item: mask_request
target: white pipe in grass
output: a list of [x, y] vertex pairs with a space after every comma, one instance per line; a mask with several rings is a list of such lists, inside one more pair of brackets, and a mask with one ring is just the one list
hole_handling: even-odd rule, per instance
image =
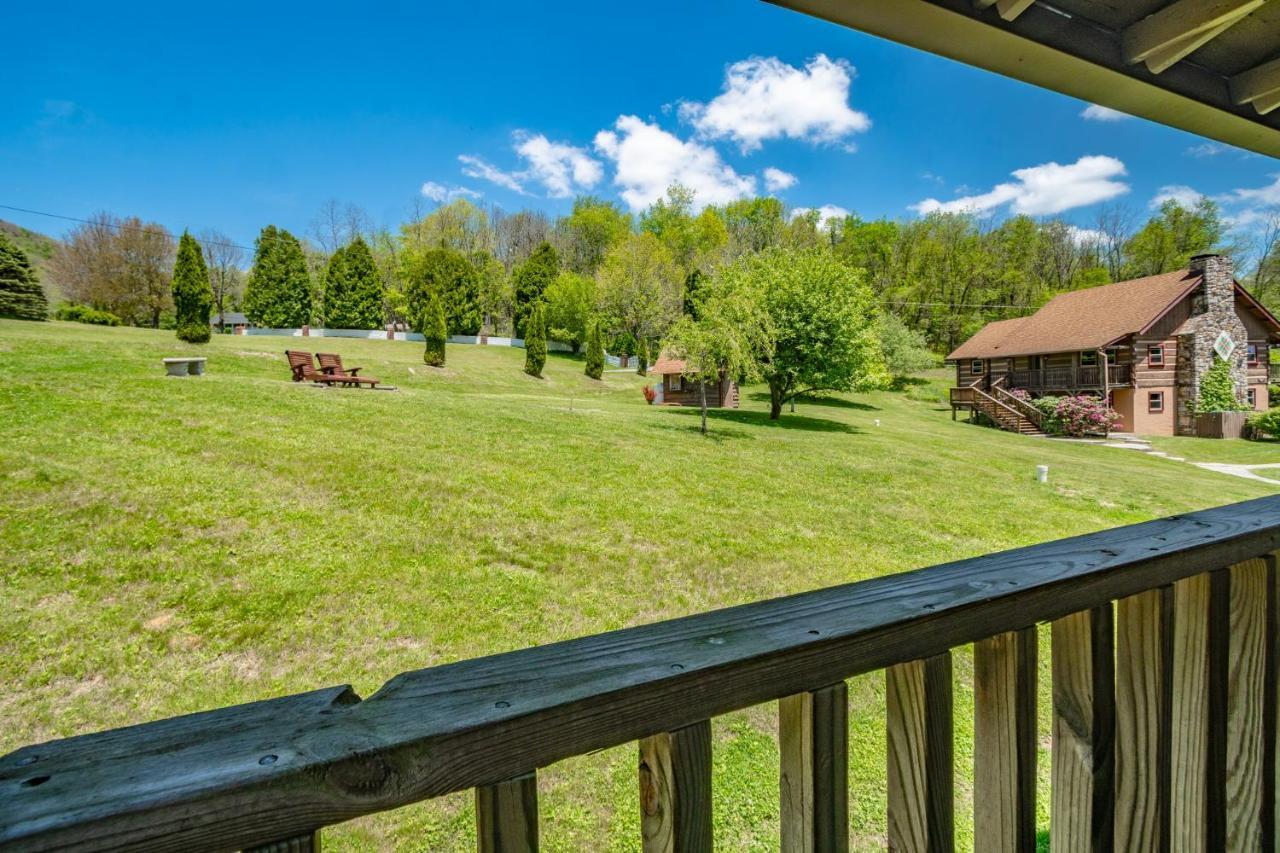
[[1049, 466], [1045, 465], [1038, 465], [1036, 468], [1036, 480], [1041, 483], [1048, 483]]

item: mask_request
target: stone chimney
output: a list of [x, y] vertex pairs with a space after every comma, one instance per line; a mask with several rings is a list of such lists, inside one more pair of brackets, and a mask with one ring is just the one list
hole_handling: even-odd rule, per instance
[[1177, 380], [1180, 388], [1177, 418], [1178, 433], [1194, 433], [1194, 417], [1190, 407], [1198, 398], [1201, 378], [1218, 358], [1214, 346], [1220, 335], [1226, 331], [1234, 344], [1230, 359], [1237, 397], [1243, 401], [1247, 384], [1247, 331], [1236, 312], [1235, 303], [1235, 285], [1232, 260], [1227, 255], [1203, 254], [1190, 258], [1190, 272], [1203, 276], [1203, 282], [1192, 295], [1192, 315], [1183, 325], [1178, 339]]

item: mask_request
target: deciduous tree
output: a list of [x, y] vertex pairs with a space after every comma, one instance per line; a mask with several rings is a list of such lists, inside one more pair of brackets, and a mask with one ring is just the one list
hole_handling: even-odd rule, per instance
[[644, 232], [632, 235], [611, 250], [601, 267], [597, 283], [599, 308], [610, 320], [614, 329], [627, 331], [634, 338], [660, 338], [680, 315], [682, 307], [683, 277], [670, 252], [654, 234]]
[[560, 273], [543, 294], [548, 339], [569, 343], [574, 353], [578, 352], [587, 335], [587, 327], [594, 311], [596, 299], [596, 286], [594, 280], [582, 275], [568, 271]]

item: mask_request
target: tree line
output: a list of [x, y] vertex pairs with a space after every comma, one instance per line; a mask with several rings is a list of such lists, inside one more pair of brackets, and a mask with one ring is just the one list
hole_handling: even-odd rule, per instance
[[[1026, 315], [1060, 292], [1180, 268], [1195, 253], [1213, 249], [1256, 259], [1243, 282], [1270, 306], [1280, 302], [1280, 217], [1251, 246], [1231, 233], [1214, 202], [1204, 197], [1189, 208], [1171, 200], [1144, 221], [1124, 207], [1105, 207], [1089, 229], [1060, 220], [1013, 216], [999, 222], [967, 213], [937, 212], [915, 219], [820, 219], [818, 211], [789, 212], [777, 198], [751, 198], [697, 210], [692, 192], [678, 185], [637, 216], [600, 197], [580, 196], [567, 214], [554, 218], [533, 209], [509, 213], [462, 198], [430, 210], [418, 208], [396, 229], [374, 228], [359, 207], [328, 203], [301, 238], [273, 224], [261, 229], [251, 256], [218, 231], [201, 232], [197, 239], [209, 279], [213, 312], [241, 309], [254, 323], [274, 327], [321, 326], [374, 329], [390, 325], [424, 331], [434, 301], [439, 303], [447, 335], [524, 335], [533, 306], [541, 306], [547, 337], [580, 348], [598, 321], [608, 351], [646, 358], [681, 318], [691, 316], [701, 290], [725, 267], [772, 250], [817, 250], [862, 273], [876, 305], [900, 327], [887, 333], [907, 342], [918, 336], [936, 353], [946, 353], [990, 320]], [[124, 323], [157, 327], [177, 323], [171, 285], [176, 240], [159, 224], [101, 214], [72, 230], [49, 262], [50, 271], [67, 299], [116, 316]]]

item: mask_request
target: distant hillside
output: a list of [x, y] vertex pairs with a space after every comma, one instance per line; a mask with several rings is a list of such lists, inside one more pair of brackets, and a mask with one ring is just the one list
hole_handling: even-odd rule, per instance
[[59, 301], [61, 295], [57, 287], [51, 282], [47, 273], [48, 264], [59, 244], [58, 239], [28, 229], [0, 218], [0, 231], [10, 238], [24, 251], [39, 274], [41, 283], [44, 285], [50, 304]]

